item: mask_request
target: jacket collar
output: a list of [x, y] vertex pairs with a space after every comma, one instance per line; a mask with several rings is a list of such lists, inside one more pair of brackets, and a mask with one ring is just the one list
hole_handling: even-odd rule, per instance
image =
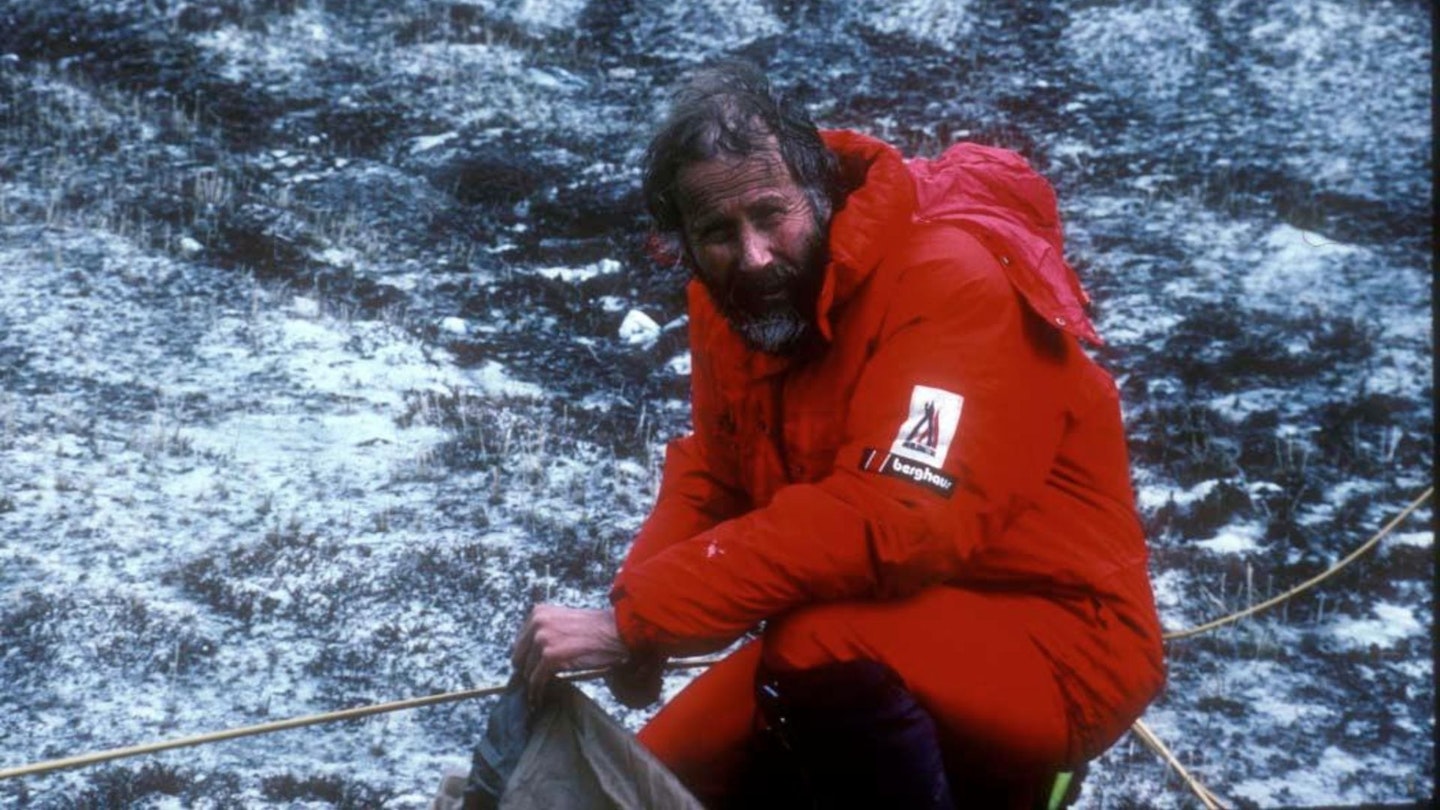
[[816, 306], [817, 328], [826, 342], [833, 340], [833, 317], [835, 309], [846, 302], [863, 284], [895, 243], [908, 229], [916, 206], [914, 185], [903, 158], [897, 150], [877, 139], [851, 131], [827, 130], [821, 133], [825, 143], [839, 160], [842, 188], [847, 192], [837, 204], [831, 220], [828, 237], [829, 258]]

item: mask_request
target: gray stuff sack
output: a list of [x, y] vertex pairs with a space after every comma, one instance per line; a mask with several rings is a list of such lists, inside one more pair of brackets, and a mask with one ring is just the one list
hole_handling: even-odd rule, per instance
[[513, 681], [489, 715], [484, 736], [476, 747], [466, 787], [463, 808], [487, 810], [703, 810], [703, 806], [627, 731], [574, 686], [564, 682], [552, 682], [541, 705], [533, 714], [526, 712], [524, 687]]

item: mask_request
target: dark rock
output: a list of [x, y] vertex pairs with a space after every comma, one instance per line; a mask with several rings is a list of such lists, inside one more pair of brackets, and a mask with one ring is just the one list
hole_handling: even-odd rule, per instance
[[199, 33], [211, 31], [228, 24], [239, 24], [244, 20], [241, 8], [235, 3], [224, 2], [222, 3], [188, 3], [181, 5], [174, 15], [175, 24], [178, 29], [186, 33]]
[[541, 198], [564, 182], [579, 164], [579, 158], [564, 147], [551, 143], [547, 137], [538, 133], [507, 133], [494, 138], [474, 137], [454, 147], [448, 144], [420, 152], [403, 159], [402, 167], [422, 175], [436, 188], [467, 204], [509, 209], [524, 201]]
[[439, 234], [444, 234], [458, 229], [453, 202], [421, 179], [382, 163], [355, 161], [312, 182], [302, 184], [295, 193], [296, 201], [316, 215], [333, 219], [351, 218], [350, 227], [364, 231], [368, 235], [382, 234], [391, 246], [416, 246]]
[[540, 233], [579, 239], [590, 239], [624, 233], [640, 233], [647, 224], [638, 184], [608, 182], [594, 183], [578, 182], [558, 189], [554, 195], [546, 195], [531, 205], [530, 211], [534, 225]]
[[242, 266], [268, 277], [294, 278], [309, 265], [311, 252], [321, 246], [320, 240], [310, 226], [290, 211], [256, 203], [247, 203], [220, 217], [216, 227], [217, 241], [211, 245], [212, 255], [223, 263]]
[[577, 32], [582, 42], [602, 53], [626, 56], [627, 65], [631, 55], [635, 54], [635, 33], [633, 16], [635, 0], [590, 0], [577, 21]]

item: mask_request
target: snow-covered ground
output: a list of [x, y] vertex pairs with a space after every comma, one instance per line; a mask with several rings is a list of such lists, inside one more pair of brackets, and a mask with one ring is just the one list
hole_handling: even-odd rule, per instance
[[[141, 0], [7, 1], [0, 8], [0, 674], [0, 767], [507, 679], [506, 647], [526, 608], [542, 598], [595, 606], [654, 495], [663, 440], [685, 429], [688, 364], [679, 277], [644, 258], [636, 162], [668, 81], [709, 55], [745, 54], [811, 102], [822, 125], [860, 128], [927, 155], [961, 137], [1020, 149], [1057, 184], [1072, 258], [1086, 280], [1125, 404], [1140, 508], [1153, 543], [1152, 575], [1165, 626], [1178, 630], [1278, 593], [1338, 560], [1432, 484], [1431, 17], [1420, 4], [1377, 2], [861, 3], [698, 0], [652, 5], [611, 0], [342, 3], [286, 0], [169, 4]], [[1170, 686], [1144, 718], [1196, 776], [1230, 805], [1272, 807], [1424, 801], [1434, 792], [1432, 510], [1428, 504], [1373, 553], [1315, 592], [1214, 634], [1170, 643]], [[444, 765], [464, 763], [487, 708], [473, 701], [0, 782], [0, 804], [33, 807], [425, 807]], [[1191, 807], [1196, 800], [1152, 753], [1128, 736], [1092, 766], [1080, 807]], [[633, 726], [646, 717], [605, 703]]]

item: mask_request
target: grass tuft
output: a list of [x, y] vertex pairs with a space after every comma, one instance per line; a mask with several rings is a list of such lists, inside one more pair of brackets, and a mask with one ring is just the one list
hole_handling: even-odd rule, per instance
[[289, 773], [265, 778], [262, 783], [262, 793], [268, 799], [275, 802], [297, 803], [318, 801], [327, 802], [338, 810], [363, 810], [387, 807], [394, 795], [393, 791], [350, 781], [335, 775], [299, 777]]

